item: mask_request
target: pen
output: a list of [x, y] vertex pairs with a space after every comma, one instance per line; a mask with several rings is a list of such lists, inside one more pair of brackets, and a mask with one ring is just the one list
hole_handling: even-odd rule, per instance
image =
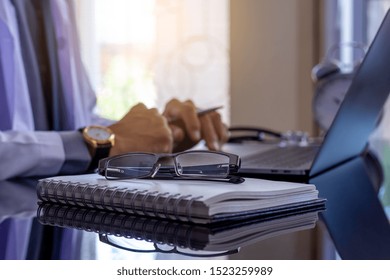
[[[197, 108], [197, 115], [200, 116], [204, 115], [206, 114], [217, 110], [223, 108], [223, 106], [217, 106], [213, 107], [205, 109], [201, 109]], [[174, 119], [169, 120], [169, 124], [178, 125], [179, 127], [182, 123], [181, 119], [174, 118]]]
[[217, 110], [223, 108], [223, 106], [215, 106], [217, 107], [213, 107], [206, 109], [197, 109], [197, 115], [200, 116], [201, 116], [210, 112], [216, 111]]

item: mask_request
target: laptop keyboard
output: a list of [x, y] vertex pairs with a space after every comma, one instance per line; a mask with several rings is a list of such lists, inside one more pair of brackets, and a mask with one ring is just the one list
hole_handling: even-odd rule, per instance
[[242, 159], [242, 167], [261, 167], [277, 169], [277, 168], [284, 169], [295, 169], [300, 167], [309, 164], [313, 161], [316, 154], [319, 148], [318, 146], [288, 146], [286, 147], [279, 147], [258, 153], [253, 154]]

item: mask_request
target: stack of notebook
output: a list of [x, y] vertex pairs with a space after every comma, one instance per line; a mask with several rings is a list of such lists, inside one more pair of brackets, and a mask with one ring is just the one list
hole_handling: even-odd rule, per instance
[[258, 218], [277, 217], [287, 215], [291, 212], [302, 211], [324, 205], [324, 200], [319, 198], [315, 185], [284, 182], [279, 182], [247, 178], [244, 183], [238, 185], [225, 182], [220, 182], [192, 180], [108, 180], [96, 174], [77, 176], [63, 176], [44, 179], [39, 181], [37, 188], [38, 197], [40, 202], [60, 204], [115, 212], [155, 218], [200, 224], [208, 224], [237, 221], [254, 217]]
[[[108, 180], [96, 174], [87, 175], [54, 177], [40, 180], [37, 186], [37, 192], [39, 200], [38, 219], [42, 224], [96, 232], [100, 234], [100, 240], [118, 248], [139, 252], [133, 249], [135, 242], [148, 241], [141, 246], [143, 252], [150, 247], [146, 252], [156, 251], [161, 252], [179, 252], [192, 256], [198, 256], [200, 252], [211, 252], [211, 257], [223, 252], [227, 253], [236, 252], [239, 248], [263, 239], [291, 232], [313, 228], [317, 220], [319, 211], [324, 209], [324, 200], [319, 198], [315, 185], [246, 178], [245, 182], [240, 185], [219, 181], [183, 180]], [[162, 250], [160, 246], [168, 246], [168, 250]]]

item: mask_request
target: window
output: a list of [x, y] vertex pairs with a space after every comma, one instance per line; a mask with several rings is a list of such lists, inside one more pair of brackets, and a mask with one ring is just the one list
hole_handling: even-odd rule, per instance
[[229, 52], [228, 45], [229, 39], [228, 0], [96, 0], [85, 0], [76, 2], [83, 58], [98, 96], [98, 111], [104, 116], [118, 120], [134, 103], [143, 102], [148, 106], [163, 109], [165, 103], [173, 97], [181, 100], [192, 99], [198, 107], [203, 108], [216, 105], [224, 105], [222, 116], [226, 123], [229, 118], [229, 100], [228, 96], [229, 84]]

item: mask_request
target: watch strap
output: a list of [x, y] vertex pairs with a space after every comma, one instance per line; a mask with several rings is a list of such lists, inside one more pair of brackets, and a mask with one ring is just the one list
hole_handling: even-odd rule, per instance
[[93, 170], [97, 169], [99, 161], [104, 158], [108, 157], [111, 147], [111, 145], [107, 145], [106, 147], [102, 146], [100, 146], [95, 149], [95, 153], [92, 157], [91, 163], [90, 164], [88, 170]]

